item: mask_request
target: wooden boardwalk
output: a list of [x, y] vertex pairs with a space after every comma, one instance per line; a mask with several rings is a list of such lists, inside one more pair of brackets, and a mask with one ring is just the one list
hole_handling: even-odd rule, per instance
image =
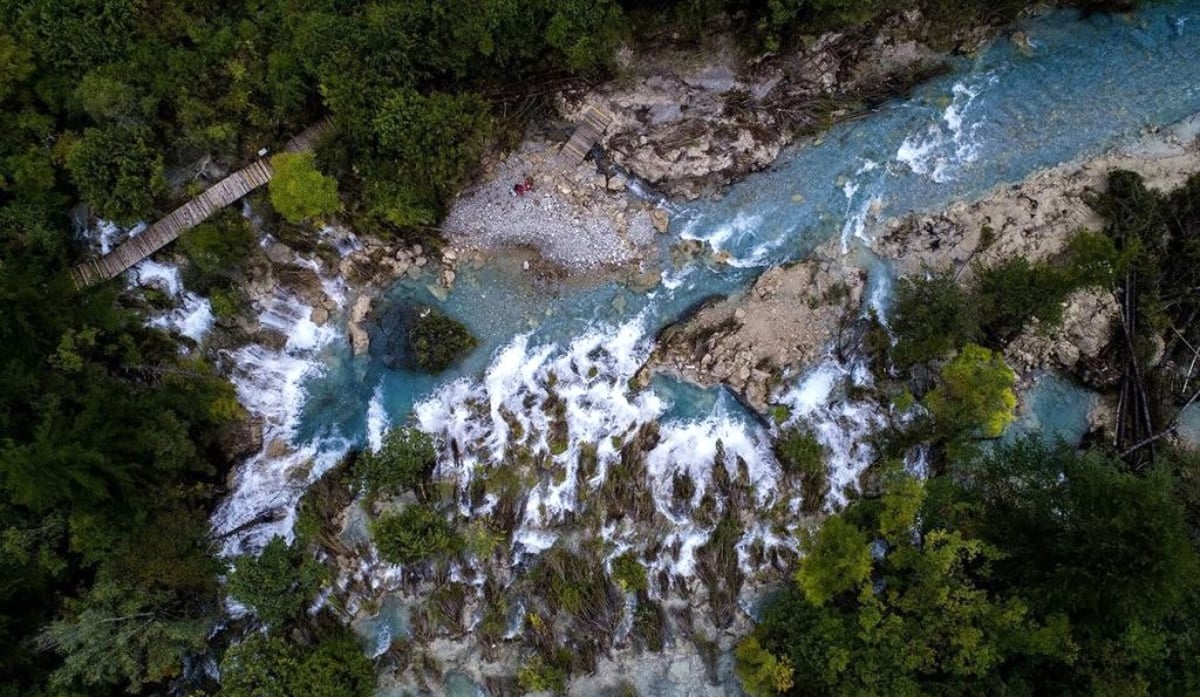
[[612, 120], [611, 115], [593, 107], [586, 113], [569, 140], [560, 149], [558, 156], [562, 165], [573, 167], [583, 160], [595, 143], [599, 141], [607, 129]]
[[[71, 275], [76, 287], [82, 289], [117, 276], [132, 266], [153, 254], [217, 212], [267, 183], [274, 174], [266, 159], [261, 159], [231, 174], [150, 226], [140, 234], [130, 238], [104, 256], [84, 262], [71, 270]], [[311, 150], [316, 140], [329, 126], [329, 120], [322, 120], [290, 140], [284, 149], [289, 152], [299, 152]]]

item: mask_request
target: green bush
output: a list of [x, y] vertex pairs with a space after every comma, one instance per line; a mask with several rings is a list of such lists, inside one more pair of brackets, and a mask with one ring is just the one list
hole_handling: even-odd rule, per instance
[[998, 437], [1014, 419], [1017, 400], [1014, 390], [1016, 375], [1005, 363], [1001, 355], [974, 344], [967, 344], [956, 357], [944, 366], [940, 374], [940, 384], [925, 397], [925, 405], [933, 415], [939, 431], [946, 437], [952, 439], [964, 436]]
[[833, 516], [827, 520], [815, 534], [805, 538], [804, 543], [805, 554], [796, 573], [796, 581], [808, 602], [814, 605], [824, 605], [840, 594], [847, 593], [857, 593], [868, 580], [871, 569], [871, 557], [868, 537], [858, 527], [839, 516]]
[[210, 301], [213, 314], [217, 319], [231, 319], [237, 316], [246, 304], [245, 299], [235, 289], [216, 289], [210, 291]]
[[292, 644], [280, 637], [255, 634], [228, 649], [221, 663], [221, 684], [220, 697], [368, 697], [373, 693], [376, 681], [373, 666], [349, 631], [339, 629], [330, 636], [321, 638], [315, 646]]
[[546, 43], [564, 57], [562, 61], [570, 71], [585, 73], [596, 73], [613, 66], [625, 23], [619, 3], [609, 0], [559, 0], [555, 4], [556, 11], [550, 19], [546, 32]]
[[749, 635], [739, 642], [734, 652], [736, 673], [748, 697], [770, 697], [787, 693], [794, 686], [794, 669], [788, 658], [780, 658], [766, 651], [755, 636]]
[[659, 652], [663, 650], [665, 643], [665, 613], [661, 605], [653, 601], [644, 593], [639, 593], [637, 601], [637, 605], [634, 611], [631, 633], [648, 652]]
[[980, 309], [980, 327], [992, 346], [1001, 347], [1016, 336], [1030, 319], [1036, 318], [1044, 327], [1053, 327], [1061, 322], [1064, 299], [1079, 286], [1068, 271], [1046, 262], [1031, 262], [1023, 257], [1015, 257], [990, 267], [976, 269], [975, 297]]
[[535, 655], [527, 664], [518, 671], [517, 680], [519, 687], [525, 692], [548, 692], [561, 693], [565, 691], [567, 679], [567, 671], [562, 667], [546, 661], [539, 655]]
[[645, 591], [648, 587], [648, 582], [646, 569], [638, 559], [636, 553], [631, 551], [612, 559], [612, 578], [620, 590], [625, 593]]
[[905, 277], [897, 282], [890, 326], [897, 338], [891, 355], [897, 366], [903, 369], [942, 357], [958, 347], [976, 339], [979, 332], [978, 308], [975, 299], [948, 272], [927, 277]]
[[390, 430], [385, 434], [380, 450], [363, 452], [356, 463], [355, 472], [360, 484], [371, 498], [397, 494], [404, 490], [415, 488], [427, 481], [436, 463], [437, 458], [432, 439], [426, 434], [418, 429], [410, 427], [398, 427]]
[[88, 128], [67, 154], [66, 166], [83, 197], [99, 215], [124, 225], [132, 224], [148, 216], [158, 201], [165, 197], [168, 191], [162, 155], [153, 144], [153, 135], [149, 128], [111, 126], [100, 129]]
[[427, 308], [413, 321], [408, 331], [408, 343], [413, 362], [421, 371], [437, 374], [447, 369], [477, 346], [477, 340], [463, 324], [432, 308]]
[[452, 526], [439, 512], [428, 506], [420, 504], [412, 504], [399, 513], [387, 514], [375, 521], [371, 527], [373, 537], [382, 557], [390, 563], [399, 564], [415, 564], [425, 561], [455, 554], [463, 548], [463, 541]]
[[264, 548], [259, 556], [241, 556], [236, 559], [228, 579], [228, 588], [231, 596], [251, 609], [269, 626], [279, 628], [302, 616], [312, 602], [321, 586], [328, 581], [328, 571], [303, 549], [289, 546], [282, 537], [274, 537]]
[[212, 218], [181, 235], [177, 244], [190, 263], [184, 270], [184, 282], [190, 289], [206, 295], [216, 288], [225, 288], [233, 284], [248, 260], [257, 248], [256, 236], [249, 222], [234, 210], [228, 209], [219, 213]]
[[282, 153], [273, 157], [270, 163], [275, 173], [269, 184], [269, 198], [274, 209], [289, 222], [296, 223], [319, 218], [337, 211], [340, 207], [336, 181], [317, 170], [313, 153]]
[[602, 567], [593, 560], [556, 546], [544, 554], [534, 571], [535, 581], [554, 611], [558, 613], [566, 613], [574, 616], [604, 614], [610, 606], [609, 587]]
[[804, 426], [795, 426], [787, 429], [776, 438], [773, 448], [776, 456], [784, 472], [799, 477], [804, 501], [803, 509], [810, 513], [819, 510], [829, 489], [828, 476], [826, 464], [827, 452], [812, 429]]
[[426, 96], [412, 89], [394, 90], [380, 107], [372, 123], [379, 148], [379, 159], [367, 165], [368, 184], [364, 192], [368, 207], [377, 216], [395, 225], [433, 224], [441, 215], [447, 202], [459, 189], [478, 165], [492, 132], [492, 122], [485, 102], [476, 95], [435, 93]]

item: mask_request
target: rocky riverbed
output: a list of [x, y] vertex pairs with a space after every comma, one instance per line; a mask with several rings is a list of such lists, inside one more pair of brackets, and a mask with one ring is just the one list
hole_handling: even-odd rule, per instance
[[[1062, 252], [1071, 235], [1081, 229], [1101, 230], [1104, 221], [1086, 204], [1089, 194], [1103, 190], [1108, 171], [1125, 168], [1142, 174], [1150, 187], [1170, 190], [1200, 169], [1200, 119], [1199, 115], [1176, 125], [1143, 135], [1135, 142], [1108, 153], [1041, 171], [1022, 182], [998, 187], [975, 201], [956, 203], [945, 211], [884, 219], [868, 216], [863, 233], [873, 251], [888, 261], [898, 276], [948, 270], [963, 282], [970, 278], [973, 264], [990, 265], [1019, 255], [1034, 260], [1050, 259]], [[860, 307], [863, 285], [862, 265], [853, 249], [843, 252], [837, 244], [826, 244], [805, 262], [769, 269], [746, 294], [705, 308], [687, 321], [665, 332], [649, 367], [668, 370], [700, 385], [726, 384], [759, 409], [765, 408], [782, 376], [810, 366], [835, 344], [840, 330], [862, 315]], [[1051, 368], [1077, 375], [1104, 352], [1118, 320], [1119, 306], [1111, 291], [1087, 288], [1066, 299], [1062, 324], [1048, 331], [1032, 324], [1007, 346], [1008, 362], [1023, 373]]]

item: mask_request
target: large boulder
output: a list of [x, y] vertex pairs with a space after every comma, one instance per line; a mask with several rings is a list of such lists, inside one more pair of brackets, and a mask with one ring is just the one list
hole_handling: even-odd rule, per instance
[[1006, 347], [1005, 354], [1009, 364], [1022, 370], [1055, 368], [1074, 373], [1081, 364], [1098, 358], [1108, 345], [1115, 329], [1120, 307], [1112, 291], [1097, 289], [1084, 289], [1069, 296], [1065, 302], [1062, 324], [1048, 332], [1034, 320]]
[[789, 266], [774, 267], [763, 274], [744, 297], [725, 300], [699, 310], [692, 318], [663, 332], [649, 368], [670, 371], [700, 385], [727, 384], [752, 406], [764, 411], [781, 375], [815, 363], [828, 351], [841, 326], [857, 314], [865, 284], [866, 273], [835, 258], [819, 257]]
[[370, 295], [363, 294], [356, 299], [352, 307], [348, 320], [347, 331], [352, 350], [354, 355], [362, 355], [367, 353], [370, 347], [370, 336], [364, 325], [371, 311], [372, 299]]

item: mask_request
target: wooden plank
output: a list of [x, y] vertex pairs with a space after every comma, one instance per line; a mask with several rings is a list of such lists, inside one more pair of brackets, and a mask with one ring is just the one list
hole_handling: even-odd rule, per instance
[[[129, 239], [102, 257], [83, 262], [70, 270], [72, 281], [80, 289], [115, 277], [176, 239], [185, 232], [256, 189], [268, 183], [274, 174], [266, 158], [255, 161], [218, 182], [191, 200], [173, 210], [138, 235]], [[303, 152], [311, 149], [318, 138], [331, 127], [331, 120], [326, 118], [310, 127], [289, 141], [285, 147], [287, 152]]]

